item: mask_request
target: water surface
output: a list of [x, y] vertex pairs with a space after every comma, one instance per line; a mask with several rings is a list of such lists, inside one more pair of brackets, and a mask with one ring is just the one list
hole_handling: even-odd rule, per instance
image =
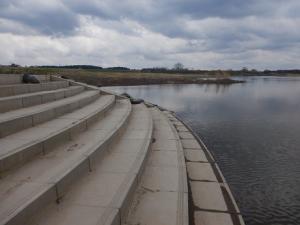
[[235, 84], [227, 86], [215, 85], [162, 85], [119, 87], [108, 88], [121, 93], [126, 92], [133, 96], [146, 100], [172, 110], [192, 127], [195, 132], [200, 136], [214, 155], [221, 169], [233, 192], [247, 225], [300, 225], [300, 219], [300, 82], [300, 78], [262, 77], [244, 78], [248, 81], [243, 84]]

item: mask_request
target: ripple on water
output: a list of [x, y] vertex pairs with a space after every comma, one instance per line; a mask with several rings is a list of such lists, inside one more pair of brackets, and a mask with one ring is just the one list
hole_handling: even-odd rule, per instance
[[180, 117], [190, 125], [197, 134], [201, 137], [215, 157], [226, 179], [230, 186], [243, 215], [247, 225], [300, 225], [300, 115], [300, 78], [278, 78], [270, 77], [266, 79], [259, 77], [244, 78], [248, 83], [228, 86], [221, 88], [215, 86], [191, 85], [163, 85], [136, 87], [126, 87], [112, 88], [121, 92], [127, 92], [134, 97], [142, 98], [175, 111]]

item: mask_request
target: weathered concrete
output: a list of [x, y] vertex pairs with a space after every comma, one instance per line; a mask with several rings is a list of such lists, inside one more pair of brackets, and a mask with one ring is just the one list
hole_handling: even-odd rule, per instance
[[[103, 151], [106, 147], [105, 143], [111, 140], [111, 134], [115, 133], [118, 129], [115, 125], [116, 123], [120, 127], [124, 122], [124, 118], [128, 118], [128, 113], [116, 115], [108, 115], [104, 119], [114, 121], [109, 130], [93, 129], [89, 129], [81, 134], [76, 136], [73, 140], [65, 141], [57, 144], [47, 151], [47, 154], [35, 157], [29, 162], [23, 166], [21, 171], [17, 168], [14, 170], [8, 171], [2, 179], [4, 182], [0, 184], [3, 194], [1, 196], [0, 214], [0, 218], [8, 218], [17, 211], [21, 217], [20, 209], [25, 208], [29, 210], [28, 214], [32, 215], [34, 211], [31, 211], [31, 199], [44, 197], [42, 195], [35, 195], [40, 192], [45, 193], [45, 191], [53, 187], [45, 184], [51, 184], [55, 186], [56, 192], [56, 196], [52, 199], [53, 203], [57, 199], [63, 196], [69, 186], [73, 181], [78, 179], [81, 174], [88, 173], [93, 165], [90, 163], [94, 162], [92, 153], [96, 151]], [[13, 189], [9, 186], [5, 185], [6, 182], [11, 183], [15, 186]], [[35, 185], [27, 187], [28, 184], [38, 184], [40, 185]], [[102, 120], [96, 123], [98, 126]], [[25, 179], [27, 183], [22, 183]], [[11, 190], [8, 195], [7, 190]]]
[[187, 163], [187, 171], [190, 178], [190, 179], [194, 180], [203, 181], [208, 181], [217, 182], [217, 179], [212, 168], [210, 164], [206, 163], [188, 162]]
[[243, 225], [244, 223], [230, 190], [228, 186], [225, 182], [225, 179], [221, 173], [211, 154], [210, 153], [203, 144], [194, 137], [187, 127], [184, 128], [184, 124], [179, 121], [170, 113], [166, 112], [167, 116], [174, 124], [179, 134], [181, 142], [184, 148], [185, 161], [186, 161], [188, 177], [191, 193], [189, 193], [192, 200], [190, 203], [194, 219], [193, 223], [196, 225], [214, 225], [218, 224], [231, 225]]
[[209, 225], [233, 225], [233, 223], [229, 214], [223, 213], [217, 213], [209, 212], [199, 211], [195, 213], [195, 225], [204, 225], [202, 224]]
[[194, 204], [201, 209], [212, 210], [227, 211], [228, 209], [225, 202], [221, 189], [218, 183], [210, 182], [204, 182], [192, 181], [194, 182], [190, 182], [192, 193]]
[[[34, 84], [14, 84], [19, 82], [17, 75], [8, 78], [9, 85], [0, 85], [0, 101], [4, 110], [12, 110], [0, 115], [0, 172], [1, 177], [0, 188], [0, 225], [49, 225], [86, 224], [90, 225], [153, 224], [188, 224], [190, 219], [194, 218], [194, 225], [226, 224], [243, 225], [243, 221], [228, 185], [211, 155], [202, 142], [195, 139], [189, 128], [167, 111], [162, 111], [157, 108], [147, 108], [145, 104], [131, 105], [128, 99], [108, 92], [104, 92], [95, 87], [72, 81], [66, 81], [58, 77], [39, 77], [46, 83]], [[189, 218], [189, 208], [194, 217]]]
[[23, 94], [36, 92], [43, 91], [48, 91], [58, 89], [65, 88], [69, 86], [69, 81], [54, 81], [52, 82], [36, 84], [22, 84], [4, 85], [0, 85], [0, 97], [5, 97], [10, 96]]
[[89, 105], [72, 113], [67, 114], [43, 124], [41, 124], [23, 131], [11, 135], [4, 138], [0, 139], [0, 144], [3, 149], [0, 153], [0, 173], [8, 169], [21, 164], [31, 159], [32, 156], [46, 151], [53, 148], [60, 143], [70, 139], [74, 139], [77, 134], [87, 129], [91, 124], [87, 124], [93, 117], [93, 123], [97, 119], [104, 115], [104, 113], [112, 107], [116, 97], [107, 95], [101, 97], [92, 104]]
[[202, 151], [204, 150], [197, 149], [199, 150], [191, 149], [185, 149], [184, 153], [187, 161], [196, 162], [200, 162], [198, 161], [204, 162], [208, 162], [207, 158], [204, 152]]
[[[84, 224], [89, 224], [93, 225], [102, 224], [120, 224], [127, 212], [131, 197], [137, 185], [137, 177], [138, 173], [136, 169], [141, 170], [142, 167], [136, 168], [136, 163], [141, 158], [146, 157], [148, 147], [150, 144], [152, 132], [152, 124], [150, 114], [148, 114], [143, 128], [137, 123], [138, 121], [131, 118], [128, 124], [133, 129], [126, 129], [123, 135], [120, 136], [120, 140], [113, 144], [101, 159], [95, 159], [92, 168], [90, 172], [73, 183], [71, 187], [61, 200], [59, 205], [53, 202], [41, 212], [42, 216], [34, 216], [28, 224], [52, 224], [54, 223], [58, 225], [67, 224], [71, 221], [78, 225], [82, 220], [76, 216], [82, 209], [84, 214], [90, 217]], [[131, 145], [127, 147], [125, 144], [127, 140], [131, 140], [131, 138], [127, 138], [126, 133], [130, 133], [135, 131], [135, 126], [138, 126], [137, 130], [147, 130], [142, 137], [136, 139], [143, 141], [144, 145], [137, 145], [140, 147], [139, 151], [121, 151], [121, 149], [128, 149]], [[133, 107], [133, 112], [143, 114], [143, 105]], [[77, 206], [86, 206], [84, 210], [81, 208], [79, 210]], [[95, 208], [100, 210], [94, 210]], [[80, 220], [76, 221], [77, 218]]]
[[68, 98], [67, 98], [52, 102], [47, 104], [43, 104], [26, 108], [19, 109], [11, 112], [2, 113], [0, 117], [0, 137], [6, 136], [22, 130], [39, 124], [73, 111], [82, 107], [93, 101], [99, 97], [99, 91], [86, 91], [82, 93]]
[[185, 173], [185, 168], [182, 159], [180, 156], [182, 154], [178, 138], [175, 134], [163, 113], [156, 109], [151, 111], [154, 119], [154, 139], [155, 141], [152, 146], [148, 161], [139, 186], [134, 198], [129, 214], [126, 220], [126, 224], [147, 224], [151, 225], [168, 224], [188, 224], [187, 203], [187, 190], [182, 183], [186, 183], [185, 177], [180, 174]]
[[181, 139], [194, 139], [194, 136], [189, 132], [183, 131], [185, 132], [178, 132], [179, 135]]
[[[18, 84], [22, 83], [23, 79], [23, 74], [0, 74], [0, 85], [11, 84]], [[39, 75], [35, 77], [41, 82], [45, 82], [50, 81], [50, 75]]]
[[38, 92], [28, 94], [18, 95], [8, 97], [4, 97], [0, 98], [0, 113], [1, 113], [25, 107], [28, 107], [58, 100], [64, 98], [70, 97], [74, 95], [78, 94], [84, 90], [84, 87], [80, 86], [72, 86], [72, 87], [61, 89], [54, 90], [50, 91]]

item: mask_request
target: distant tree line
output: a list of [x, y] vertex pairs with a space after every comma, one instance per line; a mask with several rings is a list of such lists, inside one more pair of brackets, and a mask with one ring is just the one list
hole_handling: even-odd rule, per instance
[[99, 70], [103, 69], [102, 67], [90, 65], [69, 65], [57, 66], [53, 66], [46, 65], [44, 66], [38, 66], [36, 67], [43, 68], [57, 68], [72, 69], [101, 69]]
[[[127, 72], [132, 71], [136, 72], [151, 73], [160, 73], [177, 74], [175, 73], [182, 74], [199, 74], [212, 75], [227, 76], [231, 75], [236, 76], [249, 76], [260, 75], [269, 76], [273, 75], [296, 74], [300, 75], [300, 69], [280, 70], [270, 70], [258, 71], [254, 69], [249, 69], [246, 67], [244, 67], [240, 70], [207, 70], [191, 69], [185, 68], [182, 63], [179, 62], [174, 65], [171, 69], [166, 67], [154, 67], [138, 69], [131, 69], [127, 67], [118, 66], [114, 67], [105, 67], [90, 65], [54, 65], [34, 66], [30, 66], [26, 68], [38, 68], [45, 69], [49, 68], [74, 69], [93, 70], [98, 71]], [[0, 65], [0, 68], [20, 68], [23, 66], [13, 63], [9, 65]]]
[[114, 71], [130, 71], [130, 68], [124, 67], [119, 67], [121, 66], [115, 67], [110, 67], [104, 68], [99, 66], [89, 65], [74, 65], [56, 66], [49, 66], [45, 65], [47, 66], [37, 66], [40, 68], [54, 68], [71, 69], [80, 69], [93, 70], [97, 70]]

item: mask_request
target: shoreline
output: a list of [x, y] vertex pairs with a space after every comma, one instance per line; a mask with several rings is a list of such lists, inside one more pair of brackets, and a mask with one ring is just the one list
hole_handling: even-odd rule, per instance
[[227, 78], [221, 79], [199, 79], [195, 80], [191, 79], [148, 79], [150, 78], [142, 79], [123, 79], [115, 80], [107, 78], [103, 78], [105, 79], [98, 79], [95, 81], [90, 82], [84, 79], [77, 80], [81, 82], [86, 82], [92, 85], [95, 85], [99, 87], [114, 86], [129, 86], [150, 85], [171, 84], [208, 84], [225, 85], [229, 85], [239, 83], [245, 83], [246, 81], [231, 79]]

